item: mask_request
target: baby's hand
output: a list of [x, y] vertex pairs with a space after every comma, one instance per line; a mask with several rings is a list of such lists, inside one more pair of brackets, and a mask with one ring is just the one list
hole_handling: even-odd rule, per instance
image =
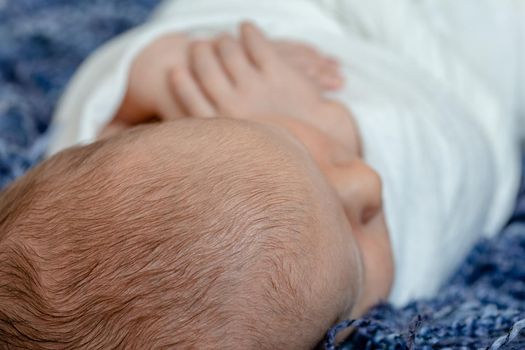
[[331, 57], [322, 54], [317, 50], [310, 46], [299, 42], [284, 40], [277, 40], [275, 41], [270, 41], [280, 57], [286, 60], [290, 65], [309, 77], [322, 90], [336, 90], [342, 87], [344, 82], [339, 69], [339, 64], [337, 60]]
[[[188, 69], [188, 52], [192, 39], [182, 33], [174, 33], [161, 37], [146, 47], [135, 59], [130, 70], [127, 90], [123, 100], [111, 124], [125, 127], [155, 120], [167, 120], [179, 118], [190, 115], [195, 116], [192, 112], [198, 110], [198, 115], [208, 115], [202, 111], [205, 107], [182, 108], [181, 104], [173, 95], [170, 88], [171, 71], [177, 66], [177, 70]], [[308, 45], [290, 41], [271, 41], [271, 45], [273, 49], [281, 58], [286, 60], [290, 65], [308, 77], [316, 86], [319, 90], [328, 89], [338, 89], [342, 84], [338, 64], [332, 59], [323, 55]], [[190, 83], [185, 89], [190, 92], [196, 87]], [[117, 129], [108, 127], [112, 130]]]
[[294, 69], [287, 61], [280, 57], [277, 51], [257, 28], [249, 24], [242, 24], [240, 40], [236, 40], [229, 36], [225, 35], [217, 39], [215, 43], [205, 42], [196, 42], [191, 45], [189, 66], [175, 66], [172, 78], [172, 87], [176, 98], [189, 115], [203, 117], [222, 116], [243, 119], [260, 119], [278, 116], [295, 118], [308, 121], [318, 112], [325, 102], [316, 84], [298, 69]]

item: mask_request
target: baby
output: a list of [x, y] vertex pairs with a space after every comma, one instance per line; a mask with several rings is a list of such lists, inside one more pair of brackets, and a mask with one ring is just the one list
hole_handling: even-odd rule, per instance
[[[381, 206], [379, 177], [360, 158], [358, 144], [339, 143], [305, 121], [322, 114], [329, 122], [324, 128], [339, 124], [352, 135], [353, 123], [344, 124], [349, 112], [336, 103], [321, 97], [318, 87], [306, 75], [287, 64], [258, 30], [246, 24], [241, 31], [242, 44], [226, 36], [217, 45], [229, 44], [238, 53], [223, 60], [241, 88], [229, 95], [242, 103], [228, 112], [232, 118], [249, 118], [249, 122], [219, 118], [208, 119], [180, 118], [155, 126], [136, 127], [87, 146], [69, 149], [49, 159], [7, 190], [2, 199], [2, 260], [11, 262], [2, 268], [2, 280], [9, 284], [0, 301], [3, 314], [2, 339], [9, 346], [39, 348], [39, 341], [60, 348], [96, 347], [179, 348], [312, 348], [333, 323], [360, 313], [380, 298], [386, 298], [391, 280], [391, 257]], [[383, 261], [377, 284], [366, 279], [364, 257]], [[192, 113], [192, 99], [206, 99], [202, 94], [183, 94], [176, 88], [179, 107]], [[206, 65], [220, 63], [217, 56], [205, 56], [212, 43], [197, 42], [195, 59], [210, 59]], [[207, 74], [225, 82], [227, 72], [221, 69]], [[228, 103], [219, 96], [214, 96], [217, 108]], [[205, 88], [218, 92], [226, 87], [207, 84]], [[339, 197], [334, 185], [346, 190]], [[360, 244], [371, 246], [362, 255]]]
[[[116, 40], [96, 54], [76, 76], [56, 115], [57, 136], [52, 153], [78, 142], [92, 142], [101, 131], [106, 138], [90, 145], [61, 152], [28, 174], [4, 193], [1, 221], [2, 281], [9, 281], [0, 292], [1, 334], [7, 345], [32, 348], [170, 347], [175, 348], [312, 348], [328, 327], [339, 320], [357, 316], [379, 300], [388, 299], [400, 305], [415, 297], [432, 296], [479, 236], [495, 235], [510, 215], [519, 172], [518, 116], [521, 112], [517, 31], [494, 19], [490, 6], [481, 2], [482, 24], [510, 41], [493, 51], [457, 53], [452, 42], [475, 46], [475, 41], [445, 36], [430, 24], [446, 20], [447, 9], [468, 3], [444, 1], [434, 7], [401, 0], [393, 13], [387, 2], [311, 1], [264, 2], [203, 0], [167, 2], [149, 24]], [[304, 73], [290, 66], [255, 27], [243, 25], [238, 41], [225, 34], [212, 42], [191, 43], [166, 34], [184, 30], [200, 37], [223, 31], [243, 18], [251, 18], [273, 35], [306, 41], [340, 59], [348, 83], [328, 100]], [[494, 74], [491, 63], [497, 57], [516, 57], [502, 69], [510, 74]], [[161, 48], [189, 53], [165, 66]], [[172, 121], [118, 132], [126, 127], [157, 119]], [[502, 2], [500, 15], [515, 14], [514, 1]], [[460, 28], [461, 16], [448, 20], [446, 28]], [[178, 45], [161, 45], [173, 39]]]

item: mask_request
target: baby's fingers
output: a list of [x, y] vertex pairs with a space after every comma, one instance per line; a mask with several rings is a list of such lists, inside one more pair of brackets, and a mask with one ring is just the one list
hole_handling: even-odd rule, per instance
[[252, 24], [246, 22], [241, 25], [241, 41], [254, 64], [262, 70], [265, 70], [274, 65], [275, 63], [280, 62], [280, 58], [272, 45], [259, 28]]
[[339, 63], [335, 59], [320, 53], [320, 52], [309, 45], [297, 42], [281, 40], [274, 43], [278, 54], [282, 57], [292, 66], [304, 74], [314, 82], [321, 90], [332, 90], [339, 89], [343, 84], [343, 79], [341, 75]]
[[188, 116], [210, 118], [216, 116], [216, 112], [213, 106], [205, 96], [187, 68], [183, 66], [176, 66], [171, 73], [170, 87], [177, 101]]
[[332, 90], [336, 90], [341, 88], [344, 84], [344, 80], [337, 66], [330, 64], [325, 64], [317, 71], [316, 71], [313, 77], [319, 84], [322, 89]]
[[231, 96], [233, 88], [232, 84], [222, 66], [215, 52], [213, 45], [207, 42], [198, 42], [193, 45], [191, 51], [191, 63], [192, 69], [199, 84], [201, 89], [210, 100], [216, 106], [222, 105]]
[[250, 81], [255, 78], [256, 72], [256, 68], [251, 63], [244, 50], [237, 40], [228, 35], [223, 35], [216, 41], [217, 50], [224, 68], [228, 73], [236, 86], [242, 85], [246, 81]]

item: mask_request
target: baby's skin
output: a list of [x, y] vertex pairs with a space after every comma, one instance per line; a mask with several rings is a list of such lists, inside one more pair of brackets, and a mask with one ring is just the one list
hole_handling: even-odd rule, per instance
[[[349, 110], [339, 103], [323, 96], [323, 89], [338, 89], [343, 84], [334, 60], [323, 56], [314, 50], [298, 43], [271, 43], [256, 26], [246, 23], [241, 25], [239, 39], [226, 35], [207, 41], [191, 41], [183, 35], [165, 37], [151, 45], [136, 60], [131, 70], [127, 94], [122, 106], [103, 136], [127, 127], [153, 120], [167, 121], [190, 117], [201, 118], [234, 118], [278, 128], [293, 142], [297, 143], [314, 162], [323, 181], [330, 190], [322, 192], [327, 198], [319, 199], [319, 203], [330, 202], [330, 209], [321, 211], [327, 221], [333, 223], [328, 228], [324, 245], [317, 247], [332, 258], [321, 265], [327, 275], [337, 278], [349, 277], [356, 290], [351, 293], [339, 291], [340, 305], [348, 306], [338, 315], [340, 319], [358, 316], [376, 303], [387, 298], [393, 281], [393, 259], [382, 204], [381, 178], [363, 159], [358, 129]], [[288, 59], [283, 59], [283, 53], [289, 51]], [[358, 263], [347, 264], [349, 257]], [[344, 254], [340, 247], [347, 247]]]

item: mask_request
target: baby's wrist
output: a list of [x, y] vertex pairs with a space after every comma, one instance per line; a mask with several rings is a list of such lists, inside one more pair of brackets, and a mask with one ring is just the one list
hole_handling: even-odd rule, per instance
[[133, 125], [141, 123], [145, 119], [150, 118], [156, 114], [155, 104], [150, 101], [145, 101], [140, 98], [140, 94], [135, 94], [136, 88], [129, 83], [125, 95], [113, 119], [115, 122]]

